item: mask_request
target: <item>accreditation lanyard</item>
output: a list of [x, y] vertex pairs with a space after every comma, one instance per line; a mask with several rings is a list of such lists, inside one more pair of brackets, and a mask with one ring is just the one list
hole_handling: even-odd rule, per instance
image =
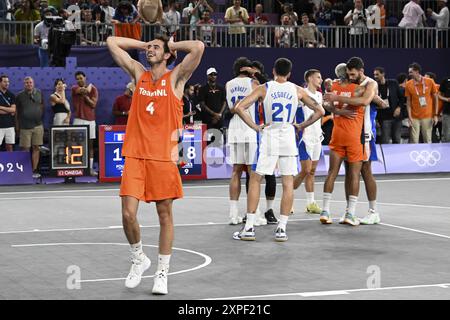
[[[388, 107], [389, 109], [389, 88], [386, 82], [386, 97], [383, 99], [382, 99], [384, 102]], [[380, 91], [380, 95], [381, 97], [381, 93]]]
[[3, 99], [6, 103], [8, 106], [9, 108], [11, 105], [9, 101], [5, 96], [3, 93], [3, 92], [0, 91], [0, 93]]
[[[424, 96], [426, 92], [426, 89], [424, 77], [422, 77], [422, 84], [423, 92], [422, 96]], [[416, 82], [414, 80], [414, 85], [416, 93], [420, 98], [421, 95], [419, 93], [418, 89], [417, 88]]]
[[421, 96], [419, 93], [415, 82], [414, 80], [414, 85], [416, 93], [419, 99], [419, 103], [421, 107], [425, 107], [427, 106], [427, 102], [425, 96], [426, 89], [424, 77], [422, 77], [422, 85], [423, 93]]

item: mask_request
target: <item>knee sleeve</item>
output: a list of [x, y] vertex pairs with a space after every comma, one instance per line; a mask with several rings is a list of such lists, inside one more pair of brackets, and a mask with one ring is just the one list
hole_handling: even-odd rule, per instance
[[265, 189], [265, 193], [266, 197], [275, 197], [276, 191], [276, 180], [275, 175], [265, 175], [266, 184]]

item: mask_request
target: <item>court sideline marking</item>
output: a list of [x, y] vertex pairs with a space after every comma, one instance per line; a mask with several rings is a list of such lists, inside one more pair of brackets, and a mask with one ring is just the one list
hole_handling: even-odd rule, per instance
[[[0, 232], [0, 234], [11, 234], [30, 233], [37, 232], [35, 233], [50, 232], [57, 232], [80, 231], [101, 230], [122, 229], [124, 226], [109, 226], [107, 227], [78, 228], [62, 229], [43, 229], [45, 230], [37, 229], [30, 230], [12, 231], [6, 231]], [[207, 222], [205, 223], [201, 223], [179, 224], [175, 224], [174, 227], [181, 227], [200, 226], [223, 225], [230, 225], [226, 222], [218, 222], [220, 223], [212, 222]], [[298, 221], [317, 221], [317, 218], [306, 218], [304, 219], [290, 219], [289, 221], [293, 222]], [[141, 228], [158, 228], [161, 226], [159, 225], [147, 225], [149, 226], [140, 225]]]
[[[73, 196], [60, 196], [38, 197], [30, 197], [8, 198], [1, 198], [0, 196], [0, 201], [30, 200], [53, 200], [76, 199], [90, 199], [88, 198], [96, 199], [105, 198], [109, 199], [112, 198], [121, 199], [117, 196], [108, 196], [104, 195], [92, 196], [85, 196], [75, 195]], [[445, 209], [450, 209], [450, 207], [444, 206], [425, 205], [419, 204], [397, 203], [391, 203], [377, 202], [378, 205], [395, 206], [406, 206], [422, 208]], [[186, 196], [181, 199], [205, 199], [203, 200], [214, 199], [226, 200], [230, 198], [226, 196]], [[294, 198], [294, 201], [306, 201], [306, 198]], [[331, 200], [331, 202], [340, 203], [344, 203], [347, 201], [337, 200]], [[358, 201], [358, 204], [367, 204], [367, 201]], [[247, 199], [246, 195], [239, 198], [245, 200]], [[276, 198], [273, 200], [281, 201], [281, 198]], [[260, 201], [265, 199], [264, 198], [260, 198]]]
[[[0, 192], [0, 195], [27, 194], [40, 193], [60, 193], [83, 192], [98, 192], [117, 191], [121, 190], [118, 188], [109, 188], [105, 189], [84, 189], [62, 190], [44, 190], [34, 191], [12, 192]], [[406, 182], [429, 181], [446, 181], [450, 180], [450, 178], [425, 178], [421, 179], [417, 178], [412, 178], [410, 179], [383, 179], [377, 180], [377, 183], [396, 182]], [[220, 188], [229, 187], [229, 184], [224, 184], [222, 185], [213, 185], [193, 186], [187, 185], [182, 187], [184, 189], [192, 189], [215, 188]], [[344, 184], [344, 181], [336, 181], [335, 184]], [[325, 183], [323, 182], [317, 182], [314, 184], [322, 185]], [[281, 186], [281, 183], [277, 183], [277, 186]], [[240, 185], [245, 187], [245, 184]]]
[[[61, 229], [47, 229], [43, 230], [39, 229], [28, 230], [14, 231], [4, 231], [0, 232], [0, 235], [7, 234], [35, 233], [54, 232], [82, 231], [103, 230], [122, 229], [122, 226], [110, 226], [106, 227], [81, 228]], [[380, 225], [404, 230], [447, 239], [450, 239], [450, 236], [445, 235], [412, 228], [404, 227], [402, 226], [384, 223], [380, 223]], [[225, 225], [229, 225], [229, 223], [223, 222], [225, 223], [208, 222], [206, 223], [178, 224], [175, 224], [174, 227], [206, 226]], [[307, 218], [303, 219], [289, 219], [290, 222], [311, 221], [318, 221], [318, 218]], [[159, 225], [153, 225], [145, 226], [141, 225], [140, 228], [159, 228]], [[339, 218], [333, 218], [333, 220], [339, 220]]]
[[280, 294], [254, 295], [250, 296], [237, 296], [233, 297], [211, 298], [201, 299], [204, 300], [226, 300], [249, 299], [263, 298], [284, 297], [292, 296], [311, 297], [329, 296], [338, 295], [345, 295], [357, 292], [367, 292], [382, 291], [393, 290], [406, 289], [427, 288], [436, 287], [446, 289], [450, 286], [450, 283], [442, 283], [440, 284], [421, 285], [401, 286], [390, 287], [370, 288], [355, 289], [341, 290], [325, 291], [309, 292], [303, 292]]

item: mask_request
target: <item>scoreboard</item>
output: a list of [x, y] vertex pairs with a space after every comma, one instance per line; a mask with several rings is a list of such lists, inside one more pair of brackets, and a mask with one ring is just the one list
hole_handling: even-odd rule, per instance
[[89, 164], [89, 146], [88, 142], [89, 136], [89, 126], [75, 126], [57, 126], [51, 128], [51, 147], [51, 170], [59, 177], [67, 177], [82, 176], [88, 174]]
[[181, 145], [182, 149], [180, 153], [180, 164], [179, 166], [181, 177], [186, 180], [201, 179], [207, 179], [206, 168], [206, 162], [203, 158], [203, 154], [206, 147], [206, 139], [203, 138], [206, 134], [206, 124], [188, 124], [183, 127], [183, 130], [181, 136]]
[[122, 175], [124, 164], [124, 159], [122, 156], [122, 148], [125, 135], [126, 125], [101, 125], [99, 128], [99, 147], [100, 173], [99, 178], [100, 182], [109, 182], [120, 181]]
[[[206, 125], [200, 124], [194, 124], [192, 125], [185, 125], [181, 133], [179, 148], [179, 168], [181, 177], [185, 180], [196, 179], [206, 179], [206, 164], [202, 157], [206, 146], [206, 142], [203, 138], [206, 130]], [[126, 129], [126, 125], [101, 125], [99, 128], [99, 149], [100, 169], [99, 182], [111, 182], [120, 181], [124, 166], [124, 159], [122, 156], [122, 148]]]

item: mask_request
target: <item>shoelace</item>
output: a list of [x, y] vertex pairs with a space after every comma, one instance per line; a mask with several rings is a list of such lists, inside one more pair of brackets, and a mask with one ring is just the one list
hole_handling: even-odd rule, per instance
[[156, 275], [154, 275], [158, 278], [167, 278], [167, 272], [164, 270], [160, 270], [162, 271], [157, 271]]

